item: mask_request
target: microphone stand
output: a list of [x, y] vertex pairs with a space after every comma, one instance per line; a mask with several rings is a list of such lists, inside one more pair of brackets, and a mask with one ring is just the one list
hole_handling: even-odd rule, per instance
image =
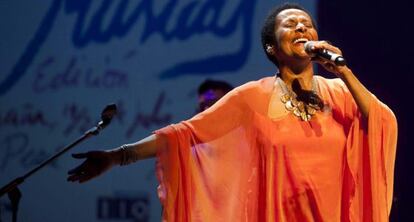
[[66, 152], [85, 140], [93, 136], [98, 135], [100, 131], [108, 125], [112, 119], [112, 118], [116, 113], [116, 104], [111, 104], [106, 106], [101, 115], [101, 121], [95, 126], [88, 130], [80, 137], [75, 141], [48, 159], [43, 162], [39, 165], [22, 176], [18, 177], [7, 184], [0, 189], [0, 198], [7, 193], [11, 203], [12, 211], [12, 221], [17, 222], [17, 215], [19, 202], [22, 196], [22, 195], [18, 187], [18, 185], [22, 184], [25, 180], [39, 170], [53, 161]]

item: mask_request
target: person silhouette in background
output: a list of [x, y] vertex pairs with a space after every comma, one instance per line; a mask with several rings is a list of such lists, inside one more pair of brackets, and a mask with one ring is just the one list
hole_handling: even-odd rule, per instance
[[228, 83], [224, 81], [215, 80], [209, 79], [207, 79], [203, 82], [202, 82], [198, 88], [198, 105], [197, 112], [202, 112], [211, 106], [215, 103], [222, 97], [226, 94], [233, 89], [233, 86]]

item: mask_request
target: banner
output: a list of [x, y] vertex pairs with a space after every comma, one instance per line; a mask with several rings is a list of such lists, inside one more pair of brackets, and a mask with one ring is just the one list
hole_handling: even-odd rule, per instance
[[[82, 162], [71, 158], [70, 153], [85, 152], [90, 150], [114, 148], [126, 143], [134, 142], [151, 134], [153, 130], [189, 118], [195, 114], [197, 105], [197, 87], [207, 78], [227, 81], [235, 86], [270, 75], [274, 75], [276, 69], [265, 57], [260, 41], [260, 30], [264, 19], [271, 8], [282, 2], [278, 1], [239, 0], [233, 1], [210, 0], [201, 1], [181, 0], [159, 1], [147, 0], [135, 1], [121, 0], [113, 1], [69, 0], [37, 1], [9, 0], [0, 2], [1, 17], [0, 90], [0, 186], [27, 172], [76, 139], [100, 120], [100, 113], [107, 104], [114, 103], [118, 105], [118, 113], [109, 126], [96, 137], [89, 139], [29, 178], [19, 187], [23, 195], [20, 205], [18, 221], [161, 221], [161, 207], [156, 193], [157, 181], [154, 171], [154, 159], [146, 160], [124, 167], [118, 167], [91, 181], [82, 185], [66, 182], [67, 171]], [[4, 195], [0, 200], [0, 221], [11, 221], [10, 201]], [[315, 11], [315, 1], [297, 1], [311, 12]]]

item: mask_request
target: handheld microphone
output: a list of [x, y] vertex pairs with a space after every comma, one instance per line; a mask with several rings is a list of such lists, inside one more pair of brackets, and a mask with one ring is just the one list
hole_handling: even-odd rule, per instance
[[346, 65], [346, 62], [344, 58], [340, 55], [326, 49], [320, 49], [316, 50], [314, 49], [314, 45], [315, 41], [308, 41], [304, 44], [304, 48], [307, 53], [312, 57], [319, 57], [333, 62], [335, 65], [342, 66]]

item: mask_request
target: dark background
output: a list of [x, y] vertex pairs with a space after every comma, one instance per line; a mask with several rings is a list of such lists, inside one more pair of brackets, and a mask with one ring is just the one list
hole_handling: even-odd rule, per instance
[[413, 152], [414, 140], [411, 131], [414, 120], [413, 98], [412, 93], [414, 76], [413, 61], [413, 46], [412, 35], [414, 10], [414, 4], [407, 1], [379, 1], [345, 0], [334, 1], [330, 0], [319, 0], [317, 9], [319, 36], [321, 40], [328, 40], [340, 47], [349, 65], [362, 83], [393, 110], [398, 120], [399, 133], [395, 174], [394, 200], [390, 221], [414, 221], [413, 193], [412, 188], [414, 183], [411, 173], [414, 165]]

